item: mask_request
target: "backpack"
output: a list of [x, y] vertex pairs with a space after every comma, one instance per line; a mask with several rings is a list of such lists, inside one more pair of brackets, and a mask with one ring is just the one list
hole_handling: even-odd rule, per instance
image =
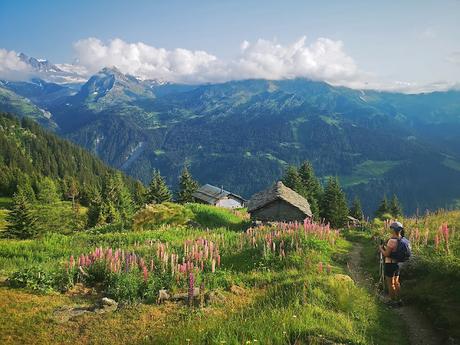
[[411, 256], [411, 247], [410, 243], [408, 239], [404, 237], [400, 238], [402, 239], [398, 239], [398, 244], [396, 250], [390, 254], [390, 258], [391, 258], [398, 261], [399, 262], [404, 262], [408, 260]]

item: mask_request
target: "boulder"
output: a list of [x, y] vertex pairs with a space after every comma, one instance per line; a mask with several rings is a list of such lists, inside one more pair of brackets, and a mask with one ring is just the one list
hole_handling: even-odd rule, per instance
[[160, 289], [159, 292], [157, 302], [159, 304], [163, 303], [165, 301], [170, 300], [171, 296], [170, 295], [166, 289]]

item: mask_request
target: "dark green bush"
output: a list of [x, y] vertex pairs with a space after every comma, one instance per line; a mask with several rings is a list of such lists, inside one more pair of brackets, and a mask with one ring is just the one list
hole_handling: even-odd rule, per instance
[[55, 286], [54, 274], [46, 271], [39, 267], [29, 267], [22, 270], [14, 272], [9, 278], [8, 281], [9, 285], [16, 288], [26, 288], [38, 292], [44, 293], [53, 291], [56, 285]]

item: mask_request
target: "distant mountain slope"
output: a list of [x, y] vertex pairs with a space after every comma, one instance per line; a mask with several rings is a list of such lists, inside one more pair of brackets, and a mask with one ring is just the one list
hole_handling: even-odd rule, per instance
[[50, 112], [39, 107], [28, 98], [21, 96], [8, 88], [6, 86], [4, 81], [0, 81], [0, 112], [5, 112], [17, 114], [23, 117], [27, 117], [31, 118], [35, 120], [46, 127], [50, 128], [54, 128], [57, 126], [51, 118], [51, 114]]
[[138, 80], [115, 69], [105, 68], [88, 80], [77, 93], [46, 105], [58, 127], [58, 133], [87, 148], [111, 165], [122, 169], [133, 176], [147, 182], [153, 168], [159, 168], [171, 184], [175, 184], [179, 172], [185, 161], [190, 163], [193, 174], [203, 183], [222, 185], [231, 191], [247, 197], [278, 179], [288, 164], [297, 164], [306, 159], [311, 160], [320, 176], [338, 175], [351, 195], [356, 194], [366, 199], [367, 212], [373, 209], [384, 194], [397, 193], [409, 213], [419, 209], [451, 206], [460, 200], [460, 185], [454, 181], [460, 179], [460, 92], [456, 91], [415, 95], [408, 95], [347, 89], [304, 79], [274, 81], [262, 80], [248, 80], [206, 85], [177, 85]]

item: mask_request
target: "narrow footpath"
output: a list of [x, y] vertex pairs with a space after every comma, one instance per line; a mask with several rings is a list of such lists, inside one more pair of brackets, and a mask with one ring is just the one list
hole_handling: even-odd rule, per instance
[[[426, 317], [415, 308], [411, 306], [404, 306], [393, 310], [401, 317], [401, 319], [405, 322], [410, 339], [411, 345], [448, 345], [448, 343], [443, 343], [440, 336], [436, 332]], [[353, 279], [357, 284], [373, 291], [373, 283], [372, 278], [367, 276], [361, 267], [362, 251], [363, 248], [361, 243], [353, 242], [353, 248], [350, 254], [349, 260], [347, 264], [350, 274]]]

